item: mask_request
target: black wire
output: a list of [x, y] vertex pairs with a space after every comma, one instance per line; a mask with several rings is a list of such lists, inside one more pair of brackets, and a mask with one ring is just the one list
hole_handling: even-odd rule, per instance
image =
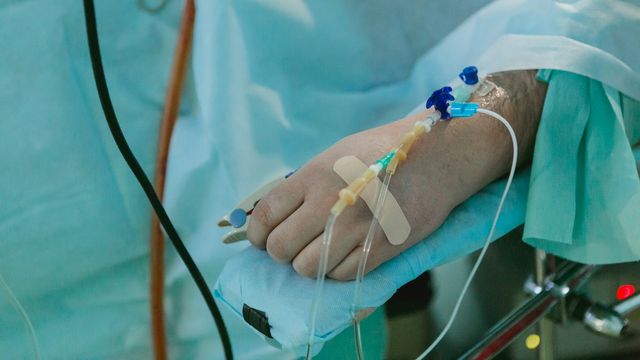
[[119, 125], [110, 97], [101, 58], [93, 0], [84, 0], [84, 10], [89, 49], [94, 76], [101, 104], [111, 133], [116, 144], [124, 159], [140, 184], [174, 247], [193, 278], [213, 317], [224, 349], [226, 359], [233, 359], [231, 344], [225, 324], [211, 292], [197, 266], [179, 236], [149, 180], [133, 154]]

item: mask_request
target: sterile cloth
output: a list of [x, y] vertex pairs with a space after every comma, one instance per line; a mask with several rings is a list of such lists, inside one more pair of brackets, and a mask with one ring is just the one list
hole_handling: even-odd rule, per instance
[[568, 71], [597, 80], [635, 99], [640, 101], [640, 47], [635, 46], [640, 29], [640, 3], [636, 0], [497, 0], [478, 11], [422, 57], [416, 65], [412, 78], [419, 81], [416, 87], [427, 86], [426, 91], [451, 81], [451, 74], [470, 64], [477, 65], [481, 72], [490, 73], [500, 71], [528, 69], [547, 69]]
[[[309, 313], [314, 295], [315, 280], [302, 277], [295, 272], [291, 266], [274, 262], [265, 251], [249, 248], [228, 260], [217, 282], [214, 294], [242, 318], [242, 309], [244, 304], [267, 314], [273, 338], [285, 348], [293, 348], [299, 355], [304, 355], [309, 329]], [[478, 249], [482, 246], [488, 234], [505, 182], [501, 180], [490, 185], [456, 208], [441, 227], [424, 241], [418, 243], [403, 253], [371, 272], [365, 277], [361, 299], [363, 307], [378, 307], [385, 303], [398, 288], [427, 270]], [[323, 342], [333, 337], [349, 325], [351, 320], [350, 309], [353, 296], [354, 282], [344, 282], [327, 279], [322, 301], [319, 307], [316, 328], [314, 350], [319, 351]], [[495, 234], [494, 239], [503, 235], [523, 222], [529, 178], [529, 168], [517, 173], [504, 206]]]
[[547, 95], [536, 139], [531, 182], [523, 239], [530, 244], [559, 256], [583, 263], [613, 263], [640, 260], [640, 178], [631, 145], [640, 142], [640, 103], [601, 82], [571, 73], [544, 70], [538, 76], [549, 83]]
[[[118, 359], [151, 358], [148, 297], [148, 249], [150, 207], [113, 143], [100, 106], [92, 74], [86, 39], [82, 2], [73, 0], [55, 1], [2, 1], [0, 7], [0, 33], [3, 38], [0, 62], [0, 270], [31, 317], [44, 359], [120, 358]], [[166, 12], [151, 15], [141, 10], [135, 1], [95, 1], [104, 65], [115, 107], [134, 152], [147, 172], [153, 174], [155, 159], [155, 144], [181, 8], [179, 2], [168, 2]], [[17, 314], [0, 290], [0, 356], [4, 359], [30, 359], [32, 352], [29, 339]], [[174, 337], [177, 347], [196, 339], [187, 337]], [[187, 100], [184, 111], [193, 111]]]

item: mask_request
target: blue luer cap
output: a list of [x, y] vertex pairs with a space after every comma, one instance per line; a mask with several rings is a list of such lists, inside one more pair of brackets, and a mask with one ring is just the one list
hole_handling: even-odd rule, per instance
[[466, 84], [469, 85], [473, 85], [477, 83], [478, 83], [478, 71], [477, 67], [473, 66], [469, 66], [464, 68], [462, 72], [459, 75], [460, 79]]
[[245, 210], [238, 208], [234, 210], [233, 210], [230, 215], [229, 217], [229, 221], [234, 228], [239, 228], [243, 226], [246, 222], [247, 216]]

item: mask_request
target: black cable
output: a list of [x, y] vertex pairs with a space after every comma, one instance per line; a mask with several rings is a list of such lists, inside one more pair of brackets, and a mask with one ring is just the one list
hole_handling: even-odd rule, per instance
[[230, 339], [222, 317], [210, 290], [203, 277], [178, 234], [166, 212], [153, 187], [131, 150], [121, 129], [111, 101], [101, 59], [94, 4], [93, 0], [84, 0], [84, 10], [88, 42], [93, 72], [101, 104], [110, 130], [117, 147], [145, 193], [154, 210], [177, 252], [184, 263], [201, 293], [214, 319], [224, 350], [226, 359], [231, 360], [233, 357]]

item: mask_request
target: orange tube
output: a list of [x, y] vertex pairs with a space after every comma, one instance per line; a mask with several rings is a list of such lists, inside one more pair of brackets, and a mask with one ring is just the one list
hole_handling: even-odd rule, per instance
[[[161, 123], [157, 151], [155, 175], [155, 189], [161, 201], [163, 197], [168, 154], [170, 141], [179, 110], [180, 100], [183, 89], [189, 56], [192, 44], [195, 9], [194, 0], [186, 0], [181, 21], [181, 26], [172, 66], [169, 85], [167, 90]], [[164, 239], [157, 216], [152, 215], [150, 246], [150, 306], [151, 330], [154, 358], [158, 360], [164, 360], [168, 358], [167, 351], [164, 312]]]

